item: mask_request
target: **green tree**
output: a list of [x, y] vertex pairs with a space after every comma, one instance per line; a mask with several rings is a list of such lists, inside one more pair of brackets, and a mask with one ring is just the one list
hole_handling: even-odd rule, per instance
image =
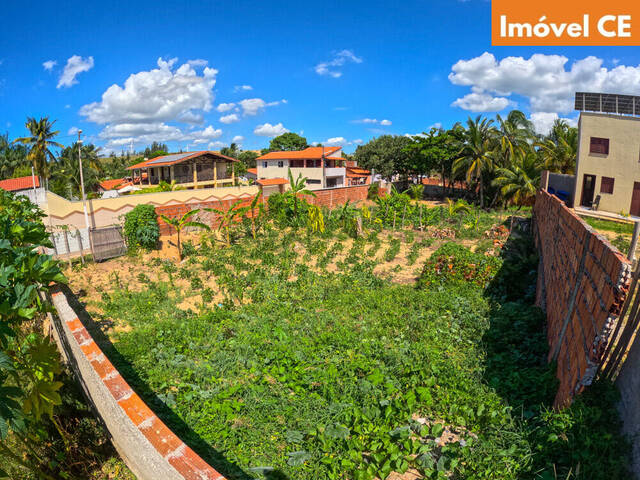
[[146, 147], [143, 153], [143, 156], [150, 159], [168, 154], [169, 150], [167, 145], [163, 143], [159, 143], [155, 141], [150, 145]]
[[238, 157], [238, 160], [245, 164], [246, 168], [256, 168], [256, 160], [260, 155], [253, 151], [246, 150], [241, 152]]
[[220, 153], [220, 154], [233, 158], [237, 159], [240, 154], [240, 151], [236, 143], [231, 143], [230, 146], [221, 148]]
[[59, 133], [59, 131], [53, 131], [53, 126], [56, 121], [50, 122], [48, 117], [43, 117], [38, 120], [32, 117], [28, 117], [25, 125], [31, 135], [18, 138], [13, 141], [29, 146], [29, 152], [27, 158], [31, 161], [36, 173], [44, 178], [45, 182], [48, 180], [50, 171], [49, 162], [56, 162], [56, 157], [51, 148], [63, 148], [63, 145], [53, 140]]
[[201, 210], [199, 209], [193, 209], [183, 215], [180, 219], [168, 217], [161, 214], [161, 218], [175, 229], [177, 233], [177, 245], [179, 260], [183, 260], [181, 240], [181, 231], [187, 227], [193, 227], [210, 230], [210, 227], [202, 222], [193, 221], [189, 220]]
[[455, 173], [464, 171], [468, 183], [475, 179], [479, 185], [479, 193], [480, 207], [484, 208], [484, 183], [483, 174], [493, 166], [493, 159], [492, 152], [494, 149], [496, 129], [492, 126], [493, 120], [486, 119], [479, 115], [474, 119], [469, 118], [467, 122], [467, 127], [462, 133], [460, 148], [460, 156], [454, 161], [453, 168]]
[[359, 166], [373, 171], [389, 181], [393, 175], [405, 169], [409, 161], [410, 154], [406, 148], [412, 143], [412, 139], [402, 136], [383, 135], [375, 138], [363, 145], [358, 146], [354, 154], [354, 158], [357, 162]]
[[[51, 187], [54, 192], [70, 198], [73, 196], [79, 197], [81, 194], [81, 189], [80, 172], [78, 150], [79, 145], [76, 141], [73, 145], [65, 148], [61, 152], [58, 161], [53, 167], [51, 171]], [[81, 149], [83, 169], [83, 176], [85, 191], [88, 192], [95, 190], [104, 171], [103, 165], [99, 156], [99, 148], [92, 144], [83, 144]]]
[[501, 167], [497, 169], [497, 177], [492, 181], [493, 185], [499, 187], [502, 195], [506, 202], [515, 204], [521, 206], [530, 202], [534, 199], [540, 184], [540, 179], [541, 167], [539, 158], [534, 151], [530, 151], [518, 154], [507, 167]]
[[292, 151], [303, 150], [308, 147], [307, 139], [293, 132], [288, 132], [271, 139], [269, 147], [269, 151]]
[[496, 135], [499, 142], [496, 149], [496, 159], [500, 166], [509, 166], [516, 155], [522, 154], [529, 149], [535, 138], [533, 124], [527, 119], [525, 114], [518, 110], [512, 110], [504, 120], [499, 114], [496, 116], [498, 127], [496, 131]]
[[566, 174], [573, 174], [575, 170], [576, 161], [578, 146], [578, 128], [570, 127], [566, 121], [557, 119], [554, 123], [548, 136], [536, 144], [544, 164], [545, 168], [551, 171]]
[[8, 132], [4, 135], [0, 136], [0, 178], [9, 178], [14, 177], [16, 172], [21, 173], [24, 171], [24, 167], [28, 167], [27, 150], [25, 146], [14, 144], [9, 141]]

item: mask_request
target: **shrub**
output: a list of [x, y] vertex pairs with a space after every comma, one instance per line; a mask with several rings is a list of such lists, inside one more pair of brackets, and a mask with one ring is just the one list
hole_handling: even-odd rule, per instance
[[127, 245], [130, 250], [138, 248], [155, 248], [157, 244], [159, 236], [159, 229], [157, 221], [157, 217], [154, 205], [138, 205], [125, 215], [124, 233]]
[[367, 194], [367, 198], [371, 200], [377, 198], [379, 195], [380, 190], [380, 186], [379, 182], [374, 182], [369, 185]]
[[425, 287], [431, 285], [440, 285], [462, 283], [472, 283], [482, 287], [487, 286], [502, 265], [502, 261], [498, 258], [472, 252], [467, 248], [452, 242], [448, 242], [434, 252], [425, 265], [419, 281], [420, 286]]

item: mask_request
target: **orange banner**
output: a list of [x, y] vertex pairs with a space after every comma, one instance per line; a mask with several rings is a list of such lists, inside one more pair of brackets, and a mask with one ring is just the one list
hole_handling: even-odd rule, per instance
[[640, 46], [640, 0], [603, 1], [585, 0], [579, 1], [547, 0], [525, 1], [515, 0], [492, 0], [492, 46], [542, 46], [546, 45], [563, 46]]

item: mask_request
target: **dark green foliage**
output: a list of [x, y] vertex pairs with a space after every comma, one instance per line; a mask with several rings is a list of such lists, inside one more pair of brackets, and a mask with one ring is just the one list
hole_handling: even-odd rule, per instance
[[144, 248], [155, 248], [159, 238], [159, 227], [157, 221], [157, 217], [154, 205], [138, 205], [125, 215], [124, 231], [124, 235], [129, 249]]
[[487, 286], [502, 265], [502, 261], [496, 257], [473, 253], [468, 248], [452, 242], [450, 242], [437, 249], [425, 264], [419, 283], [423, 287], [428, 287], [436, 285], [471, 283], [483, 287]]

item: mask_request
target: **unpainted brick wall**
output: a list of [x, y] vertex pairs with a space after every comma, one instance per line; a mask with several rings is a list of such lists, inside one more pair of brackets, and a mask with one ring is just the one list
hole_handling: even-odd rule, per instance
[[[193, 203], [162, 206], [156, 207], [155, 211], [158, 218], [158, 222], [161, 236], [175, 234], [175, 229], [168, 224], [162, 219], [161, 215], [171, 218], [180, 218], [189, 211], [195, 209], [200, 209], [197, 215], [197, 220], [206, 224], [213, 228], [218, 226], [220, 216], [213, 212], [207, 212], [205, 208], [213, 208], [219, 210], [226, 211], [236, 200], [241, 200], [240, 207], [249, 206], [254, 197], [250, 196], [245, 196], [239, 197], [231, 196], [223, 200], [217, 201], [197, 202]], [[315, 197], [309, 195], [305, 196], [306, 200], [310, 203], [331, 208], [344, 204], [348, 201], [355, 202], [361, 201], [366, 199], [369, 185], [354, 186], [319, 190], [314, 191]], [[258, 202], [263, 202], [262, 197]]]
[[574, 396], [591, 384], [601, 363], [613, 329], [628, 291], [631, 274], [631, 266], [627, 258], [569, 209], [556, 197], [544, 191], [539, 191], [534, 208], [535, 240], [540, 256], [540, 265], [538, 276], [537, 304], [546, 310], [548, 343], [550, 348], [548, 361], [557, 360], [557, 377], [560, 383], [554, 405], [560, 407], [570, 404]]

